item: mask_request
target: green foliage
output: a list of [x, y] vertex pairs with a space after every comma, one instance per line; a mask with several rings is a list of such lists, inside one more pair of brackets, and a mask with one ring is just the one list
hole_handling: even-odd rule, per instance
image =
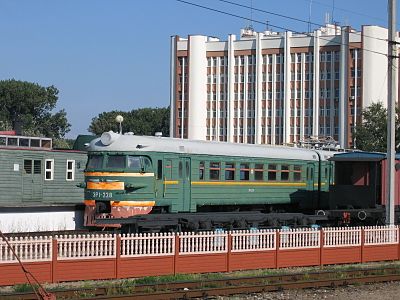
[[57, 103], [59, 90], [53, 86], [43, 87], [35, 83], [12, 79], [10, 80], [4, 80], [0, 81], [0, 113], [0, 130], [8, 130], [21, 128], [24, 135], [43, 136], [54, 138], [59, 138], [64, 137], [66, 133], [70, 130], [70, 125], [67, 120], [65, 111], [61, 110], [55, 113], [51, 113]]
[[96, 135], [100, 135], [104, 132], [112, 130], [115, 132], [119, 132], [119, 124], [115, 121], [115, 117], [121, 114], [124, 118], [122, 125], [124, 132], [132, 132], [139, 135], [153, 135], [157, 132], [162, 132], [164, 136], [169, 136], [169, 126], [170, 112], [169, 108], [142, 108], [140, 109], [135, 109], [129, 112], [118, 111], [104, 112], [93, 118], [88, 130], [90, 132]]
[[[25, 283], [21, 284], [17, 284], [13, 286], [13, 292], [18, 293], [24, 293], [33, 291], [33, 290], [32, 286], [28, 283]], [[35, 286], [35, 289], [37, 289], [37, 285], [33, 285]]]
[[[363, 120], [361, 124], [356, 126], [354, 136], [356, 140], [356, 144], [358, 149], [365, 151], [370, 151], [387, 152], [387, 109], [383, 107], [382, 103], [374, 103], [367, 108], [362, 112]], [[398, 116], [398, 111], [396, 107], [396, 145], [398, 145], [400, 140], [400, 131], [399, 133], [400, 124]], [[398, 147], [395, 148], [398, 150]]]

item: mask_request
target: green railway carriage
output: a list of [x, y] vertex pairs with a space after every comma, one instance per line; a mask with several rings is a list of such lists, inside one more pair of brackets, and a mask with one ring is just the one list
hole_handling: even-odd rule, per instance
[[[101, 138], [93, 140], [89, 147], [89, 158], [85, 173], [85, 184], [86, 224], [100, 226], [119, 226], [123, 224], [133, 224], [137, 227], [144, 227], [138, 223], [156, 220], [158, 224], [190, 223], [193, 228], [197, 228], [205, 219], [217, 223], [253, 224], [266, 223], [276, 224], [278, 220], [270, 220], [275, 212], [293, 213], [290, 217], [299, 220], [301, 212], [310, 212], [319, 207], [322, 193], [328, 191], [329, 186], [333, 181], [333, 164], [327, 160], [333, 154], [328, 152], [285, 147], [281, 147], [186, 140], [169, 138], [122, 135], [109, 132], [103, 134]], [[240, 212], [252, 212], [253, 217], [245, 216]], [[259, 212], [265, 217], [260, 217]], [[272, 213], [267, 216], [266, 212]]]
[[20, 231], [33, 231], [50, 228], [47, 223], [58, 222], [60, 229], [65, 229], [69, 226], [62, 223], [68, 219], [73, 223], [76, 213], [76, 208], [82, 205], [83, 190], [76, 185], [84, 181], [83, 171], [86, 164], [87, 156], [85, 151], [61, 150], [52, 150], [51, 139], [45, 138], [0, 135], [0, 229], [5, 232]]

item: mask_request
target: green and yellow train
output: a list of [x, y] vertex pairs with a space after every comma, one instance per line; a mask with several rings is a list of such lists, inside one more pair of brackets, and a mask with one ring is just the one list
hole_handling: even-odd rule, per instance
[[112, 227], [122, 227], [130, 231], [157, 230], [188, 230], [222, 228], [240, 229], [255, 227], [259, 228], [286, 225], [306, 225], [314, 222], [319, 218], [313, 212], [327, 206], [325, 195], [333, 182], [334, 166], [328, 159], [334, 153], [325, 151], [273, 146], [224, 143], [220, 142], [194, 141], [164, 137], [140, 136], [107, 132], [99, 138], [92, 141], [88, 147], [88, 160], [85, 172], [85, 224], [89, 226]]

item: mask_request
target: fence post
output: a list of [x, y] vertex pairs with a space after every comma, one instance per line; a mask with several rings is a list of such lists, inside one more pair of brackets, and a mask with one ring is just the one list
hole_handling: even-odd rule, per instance
[[321, 227], [320, 232], [320, 253], [319, 262], [320, 266], [323, 266], [324, 265], [323, 260], [323, 253], [325, 237], [324, 235], [324, 231]]
[[276, 239], [276, 243], [275, 248], [276, 246], [275, 253], [275, 269], [278, 269], [279, 268], [279, 264], [278, 261], [279, 257], [278, 253], [279, 255], [280, 239], [280, 233], [277, 229], [275, 232]]
[[120, 234], [116, 234], [116, 239], [115, 241], [116, 245], [115, 252], [116, 250], [115, 257], [115, 278], [118, 279], [120, 278], [120, 271], [119, 269], [121, 261], [120, 262], [121, 254], [121, 238]]
[[364, 252], [365, 236], [365, 231], [364, 227], [361, 227], [361, 244], [360, 253], [361, 259], [361, 263], [363, 263], [365, 259], [364, 258]]
[[175, 233], [175, 244], [174, 255], [174, 259], [173, 274], [176, 275], [177, 273], [177, 266], [179, 253], [180, 241], [179, 234], [177, 233]]
[[51, 273], [51, 279], [52, 283], [56, 283], [57, 281], [57, 265], [58, 251], [58, 247], [57, 236], [55, 236], [52, 240], [52, 254]]
[[228, 232], [227, 241], [227, 263], [226, 268], [227, 272], [231, 272], [231, 259], [232, 241], [232, 232]]

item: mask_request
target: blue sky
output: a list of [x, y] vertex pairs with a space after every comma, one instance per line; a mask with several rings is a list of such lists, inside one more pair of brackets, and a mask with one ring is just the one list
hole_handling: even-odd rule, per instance
[[[71, 131], [67, 136], [72, 138], [79, 134], [85, 134], [92, 118], [105, 111], [118, 110], [128, 111], [135, 108], [148, 107], [165, 107], [169, 105], [169, 79], [170, 36], [177, 35], [184, 37], [190, 34], [201, 34], [215, 36], [225, 40], [228, 34], [238, 34], [241, 28], [250, 24], [250, 22], [192, 6], [173, 0], [0, 0], [0, 80], [12, 78], [34, 82], [44, 86], [53, 85], [60, 90], [57, 110], [65, 108], [69, 122], [73, 125]], [[333, 13], [333, 19], [343, 25], [350, 25], [359, 30], [362, 24], [387, 26], [387, 1], [379, 0], [313, 0], [311, 7], [311, 22], [323, 24], [326, 12]], [[267, 20], [270, 24], [301, 32], [306, 31], [309, 26], [305, 23], [297, 22], [248, 9], [237, 7], [215, 0], [186, 0], [190, 2], [250, 18], [263, 22]], [[244, 5], [305, 20], [309, 20], [310, 0], [230, 0]], [[253, 23], [254, 29], [260, 31], [265, 30], [265, 25]]]

